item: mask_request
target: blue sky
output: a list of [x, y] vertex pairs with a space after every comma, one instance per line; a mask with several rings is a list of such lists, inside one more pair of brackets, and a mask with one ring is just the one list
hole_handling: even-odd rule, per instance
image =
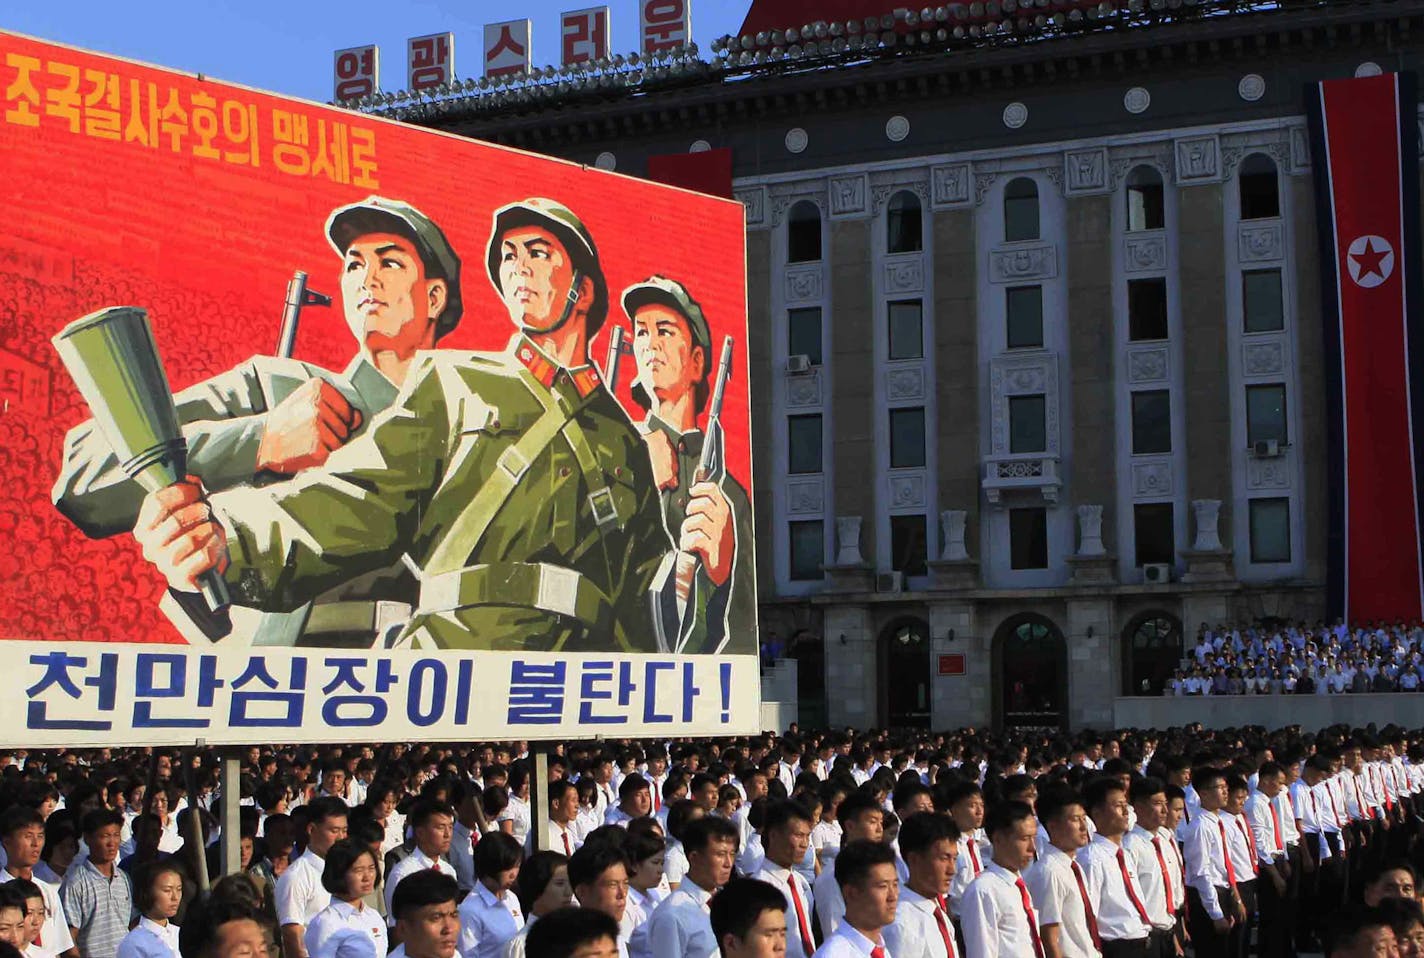
[[[388, 92], [405, 87], [405, 39], [446, 30], [455, 32], [457, 73], [462, 77], [478, 76], [483, 24], [527, 16], [532, 23], [535, 65], [557, 64], [559, 49], [559, 16], [562, 11], [606, 4], [610, 9], [614, 52], [628, 53], [637, 48], [638, 0], [525, 0], [501, 4], [486, 0], [401, 0], [397, 2], [366, 0], [152, 0], [53, 0], [22, 3], [18, 0], [0, 5], [0, 28], [290, 95], [326, 102], [332, 95], [332, 55], [335, 50], [375, 42], [381, 49], [381, 87]], [[746, 0], [691, 0], [694, 38], [706, 56], [712, 40], [737, 29], [750, 3]]]

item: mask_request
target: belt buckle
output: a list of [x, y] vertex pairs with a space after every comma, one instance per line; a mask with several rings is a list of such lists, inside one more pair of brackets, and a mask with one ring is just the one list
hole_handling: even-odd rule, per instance
[[497, 466], [509, 476], [516, 483], [520, 481], [529, 468], [530, 463], [519, 450], [512, 444], [504, 450], [497, 459]]
[[536, 604], [538, 608], [571, 618], [576, 618], [578, 586], [581, 574], [574, 570], [541, 562], [538, 566], [539, 576]]
[[619, 519], [616, 505], [609, 487], [603, 487], [592, 492], [587, 497], [596, 522], [601, 527], [615, 522]]

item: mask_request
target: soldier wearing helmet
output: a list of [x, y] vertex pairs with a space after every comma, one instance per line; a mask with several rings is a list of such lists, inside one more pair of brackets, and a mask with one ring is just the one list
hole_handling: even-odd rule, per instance
[[[589, 359], [589, 343], [607, 313], [607, 291], [592, 236], [572, 211], [552, 200], [533, 198], [495, 210], [487, 255], [488, 275], [516, 329], [507, 349], [499, 353], [436, 351], [419, 355], [397, 402], [359, 439], [332, 456], [324, 469], [274, 489], [234, 489], [210, 497], [211, 518], [201, 509], [202, 489], [183, 482], [148, 496], [134, 532], [173, 589], [192, 591], [201, 569], [224, 568], [236, 602], [266, 609], [290, 608], [316, 591], [406, 556], [420, 571], [416, 611], [395, 642], [425, 648], [569, 651], [654, 650], [649, 585], [671, 550], [645, 446]], [[693, 549], [706, 562], [708, 548], [699, 542]], [[711, 523], [706, 536], [725, 535]]]
[[[458, 324], [462, 312], [460, 261], [441, 229], [419, 210], [401, 201], [374, 196], [333, 210], [326, 223], [326, 237], [341, 263], [337, 274], [344, 316], [360, 347], [344, 370], [336, 372], [291, 357], [255, 356], [235, 368], [187, 388], [174, 397], [189, 449], [188, 468], [210, 492], [246, 485], [264, 486], [323, 465], [332, 454], [363, 433], [371, 420], [394, 401], [418, 351], [427, 350]], [[395, 595], [411, 591], [400, 575], [373, 573], [285, 614], [239, 617], [238, 630], [260, 645], [370, 646], [378, 631], [409, 616]], [[90, 537], [105, 537], [134, 528], [144, 491], [125, 475], [112, 449], [91, 419], [71, 430], [67, 438], [62, 471], [53, 491], [55, 505]], [[177, 615], [174, 623], [185, 631], [189, 623]]]
[[714, 360], [709, 326], [700, 305], [680, 282], [656, 274], [624, 290], [621, 304], [632, 325], [632, 346], [638, 374], [631, 396], [649, 414], [639, 427], [651, 459], [666, 527], [683, 548], [695, 541], [707, 515], [719, 507], [709, 496], [715, 489], [725, 500], [733, 515], [734, 558], [730, 577], [698, 590], [711, 595], [705, 615], [706, 631], [685, 651], [716, 650], [751, 653], [755, 651], [755, 590], [750, 500], [743, 486], [728, 474], [714, 485], [698, 474], [706, 436], [698, 424], [709, 399], [709, 380]]

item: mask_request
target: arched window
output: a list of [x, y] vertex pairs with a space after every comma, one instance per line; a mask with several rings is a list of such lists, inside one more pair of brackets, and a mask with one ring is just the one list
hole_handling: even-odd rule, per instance
[[821, 218], [819, 208], [810, 200], [803, 200], [794, 204], [790, 211], [787, 231], [788, 263], [796, 263], [817, 261], [821, 259]]
[[1163, 179], [1155, 167], [1144, 165], [1132, 170], [1127, 179], [1127, 230], [1131, 232], [1160, 229], [1165, 227]]
[[931, 716], [931, 671], [929, 629], [926, 621], [916, 618], [894, 620], [881, 633], [883, 683], [882, 703], [886, 724], [892, 727], [911, 727], [928, 728]]
[[923, 248], [921, 207], [918, 197], [911, 191], [902, 191], [897, 193], [890, 199], [887, 209], [887, 253], [900, 253], [919, 252]]
[[995, 674], [995, 713], [1000, 727], [1061, 727], [1067, 717], [1067, 645], [1062, 633], [1052, 621], [1037, 614], [1026, 613], [1009, 617], [995, 631], [992, 657]]
[[1005, 242], [1039, 239], [1040, 234], [1038, 193], [1036, 183], [1030, 178], [1019, 178], [1010, 182], [1005, 189], [1004, 198]]
[[1149, 696], [1162, 695], [1167, 682], [1179, 667], [1184, 654], [1181, 624], [1177, 618], [1164, 612], [1152, 611], [1134, 617], [1123, 632], [1123, 691], [1124, 695]]
[[1259, 153], [1247, 157], [1242, 163], [1239, 174], [1240, 212], [1242, 220], [1279, 217], [1280, 213], [1277, 168], [1273, 160], [1267, 156]]

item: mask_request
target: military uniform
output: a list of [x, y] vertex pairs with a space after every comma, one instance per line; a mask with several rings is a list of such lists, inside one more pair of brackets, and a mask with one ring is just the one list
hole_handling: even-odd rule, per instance
[[211, 497], [214, 513], [227, 531], [231, 563], [226, 573], [235, 601], [267, 609], [289, 609], [339, 583], [388, 565], [405, 552], [421, 570], [417, 611], [400, 638], [421, 648], [655, 651], [647, 588], [669, 546], [646, 448], [593, 366], [563, 369], [520, 334], [503, 354], [440, 352], [420, 354], [395, 405], [376, 418], [363, 436], [333, 453], [325, 466], [268, 489], [234, 489]]

